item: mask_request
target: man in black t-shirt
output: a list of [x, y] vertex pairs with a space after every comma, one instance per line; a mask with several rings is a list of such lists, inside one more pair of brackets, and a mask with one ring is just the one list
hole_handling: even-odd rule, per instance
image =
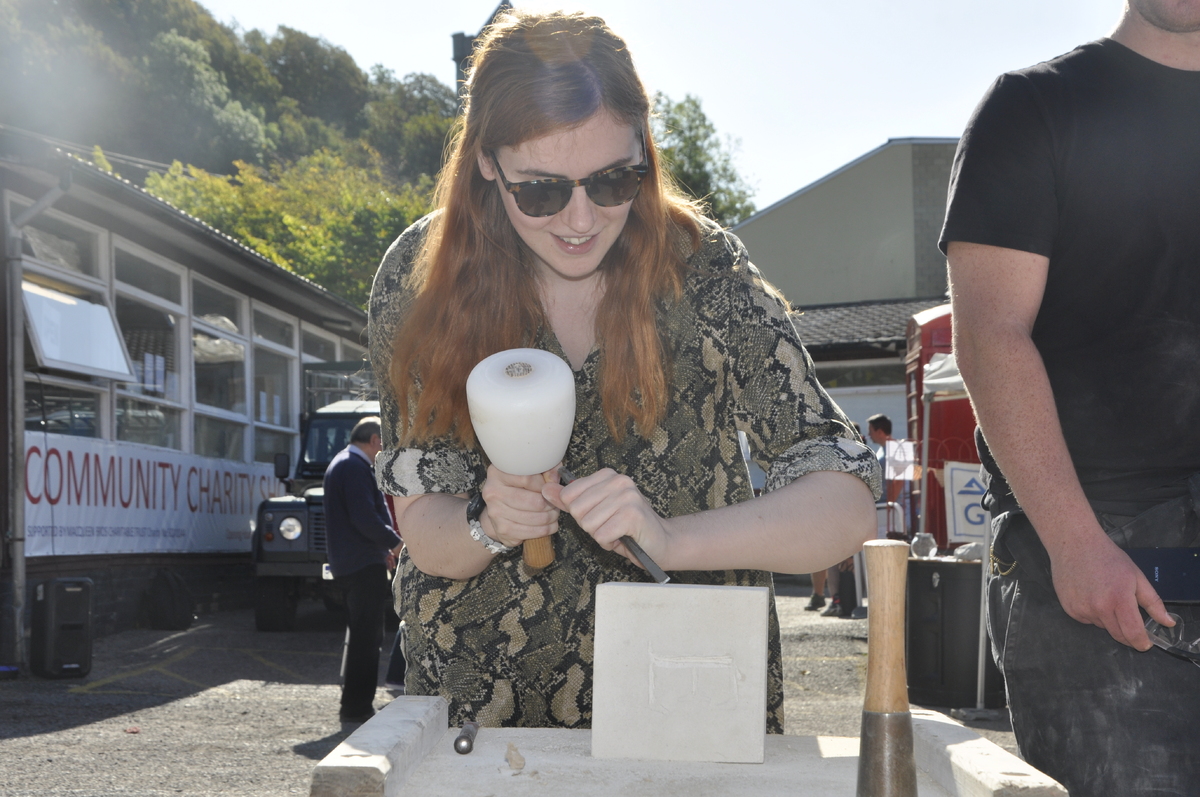
[[1200, 757], [1190, 749], [1200, 734], [1200, 671], [1186, 659], [1152, 648], [1142, 615], [1171, 626], [1167, 609], [1179, 616], [1190, 640], [1200, 638], [1200, 612], [1193, 606], [1165, 604], [1124, 549], [1200, 546], [1200, 373], [1200, 0], [1130, 0], [1112, 37], [1088, 44], [1056, 59], [999, 77], [976, 111], [959, 146], [941, 244], [949, 259], [956, 354], [986, 441], [980, 451], [990, 476], [996, 533], [988, 597], [989, 626], [998, 663], [1005, 676], [1014, 728], [1023, 756], [1079, 795], [1200, 794]]

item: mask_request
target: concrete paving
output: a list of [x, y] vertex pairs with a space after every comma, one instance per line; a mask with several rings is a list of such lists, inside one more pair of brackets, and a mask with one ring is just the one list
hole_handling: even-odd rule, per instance
[[[185, 632], [135, 630], [95, 640], [92, 671], [86, 678], [55, 681], [24, 675], [18, 681], [0, 681], [0, 797], [42, 797], [48, 795], [234, 795], [254, 797], [308, 793], [313, 767], [354, 730], [337, 722], [338, 670], [344, 629], [337, 617], [313, 602], [301, 606], [297, 632], [280, 634], [255, 633], [252, 611], [234, 611], [202, 616]], [[867, 621], [830, 619], [803, 610], [808, 588], [782, 582], [778, 602], [783, 632], [787, 734], [809, 736], [858, 736], [865, 674]], [[1011, 731], [968, 723], [983, 735], [1013, 752]], [[392, 699], [382, 687], [377, 694], [377, 708]], [[387, 662], [380, 661], [380, 683]]]
[[265, 634], [255, 632], [252, 611], [223, 612], [200, 617], [187, 632], [135, 630], [95, 640], [92, 672], [84, 679], [48, 680], [30, 676], [0, 684], [0, 795], [7, 797], [53, 795], [244, 795], [251, 797], [307, 793], [311, 768], [353, 730], [338, 723], [338, 674], [344, 629], [338, 618], [314, 602], [302, 607], [295, 633]]

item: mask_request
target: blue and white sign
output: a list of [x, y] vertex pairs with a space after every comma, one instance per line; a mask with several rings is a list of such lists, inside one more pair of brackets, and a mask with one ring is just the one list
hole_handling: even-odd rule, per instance
[[982, 507], [981, 502], [986, 490], [979, 477], [980, 465], [976, 463], [963, 463], [946, 461], [942, 481], [945, 493], [948, 542], [986, 542], [985, 537], [991, 515]]

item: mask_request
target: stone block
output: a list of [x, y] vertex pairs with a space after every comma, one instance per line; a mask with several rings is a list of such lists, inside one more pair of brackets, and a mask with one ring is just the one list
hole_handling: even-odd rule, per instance
[[396, 794], [406, 781], [410, 772], [420, 765], [435, 743], [448, 732], [448, 705], [442, 697], [403, 696], [394, 700], [352, 733], [314, 768], [309, 797], [377, 797]]
[[914, 754], [917, 767], [931, 776], [957, 797], [1067, 797], [1067, 790], [1056, 781], [1012, 754], [980, 736], [970, 729], [941, 713], [922, 709], [913, 709]]
[[673, 584], [607, 583], [597, 587], [592, 746], [593, 757], [653, 760], [762, 763], [766, 710], [766, 667], [769, 594], [767, 588]]

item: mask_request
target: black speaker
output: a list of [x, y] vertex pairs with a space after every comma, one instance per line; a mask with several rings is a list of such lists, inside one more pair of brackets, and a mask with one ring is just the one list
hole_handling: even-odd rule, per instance
[[[978, 643], [980, 630], [980, 587], [982, 574], [980, 562], [959, 561], [950, 558], [932, 559], [909, 558], [908, 566], [906, 625], [906, 650], [909, 699], [914, 704], [956, 708], [977, 706]], [[985, 651], [984, 708], [1001, 708], [1006, 702], [1002, 676], [991, 658], [990, 641]]]
[[87, 578], [59, 578], [37, 584], [35, 589], [30, 659], [33, 672], [47, 678], [83, 677], [90, 672], [92, 659], [92, 581]]

